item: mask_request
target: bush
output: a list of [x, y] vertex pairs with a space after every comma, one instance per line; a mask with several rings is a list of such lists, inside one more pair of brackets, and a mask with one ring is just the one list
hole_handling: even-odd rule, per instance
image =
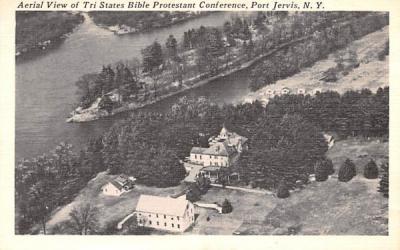
[[225, 213], [223, 214], [229, 213], [233, 211], [233, 208], [230, 202], [226, 199], [225, 199], [222, 205], [222, 213]]
[[331, 160], [327, 159], [323, 159], [317, 161], [314, 168], [315, 176], [316, 181], [322, 182], [327, 180], [329, 175], [333, 173], [333, 165]]
[[382, 193], [384, 197], [388, 198], [389, 196], [389, 167], [388, 163], [383, 163], [385, 164], [382, 164], [381, 168], [383, 172], [379, 185], [378, 192], [380, 192]]
[[189, 190], [186, 195], [187, 200], [192, 201], [190, 202], [195, 202], [200, 200], [201, 196], [201, 191], [197, 184], [196, 185], [195, 183], [190, 186]]
[[374, 160], [371, 159], [365, 166], [364, 169], [364, 174], [365, 178], [370, 179], [376, 179], [378, 177], [379, 171], [377, 166]]
[[347, 182], [351, 180], [355, 175], [356, 177], [356, 170], [355, 165], [350, 159], [346, 159], [346, 160], [343, 164], [339, 170], [338, 176], [338, 180], [342, 182]]
[[277, 197], [280, 198], [286, 198], [290, 196], [289, 190], [285, 182], [283, 181], [282, 180], [278, 187], [277, 192]]

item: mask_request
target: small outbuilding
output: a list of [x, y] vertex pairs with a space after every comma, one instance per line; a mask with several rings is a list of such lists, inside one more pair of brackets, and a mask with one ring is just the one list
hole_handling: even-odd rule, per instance
[[119, 196], [124, 193], [129, 191], [134, 188], [134, 184], [135, 178], [126, 176], [127, 175], [119, 175], [119, 176], [112, 180], [111, 180], [101, 188], [104, 195], [113, 196]]

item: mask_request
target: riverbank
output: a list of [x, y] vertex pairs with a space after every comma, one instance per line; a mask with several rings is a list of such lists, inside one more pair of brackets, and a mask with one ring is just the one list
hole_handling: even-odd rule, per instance
[[[251, 85], [251, 89], [272, 83], [276, 80], [292, 76], [304, 68], [308, 68], [328, 55], [328, 53], [347, 46], [351, 42], [377, 30], [387, 23], [384, 15], [377, 15], [367, 15], [363, 17], [364, 21], [380, 21], [377, 26], [370, 29], [361, 31], [356, 37], [350, 36], [345, 42], [346, 34], [340, 33], [341, 43], [335, 43], [331, 38], [324, 43], [332, 43], [334, 47], [323, 47], [318, 40], [323, 38], [320, 30], [316, 30], [311, 33], [306, 32], [299, 38], [281, 38], [272, 47], [270, 44], [268, 53], [262, 53], [257, 44], [265, 41], [264, 37], [259, 36], [253, 27], [249, 28], [250, 38], [253, 34], [253, 39], [236, 39], [236, 45], [228, 51], [225, 49], [224, 54], [212, 59], [204, 59], [198, 50], [189, 50], [179, 55], [186, 58], [185, 62], [188, 67], [182, 70], [185, 74], [179, 73], [181, 78], [179, 84], [173, 76], [172, 67], [164, 71], [165, 63], [160, 67], [162, 72], [139, 76], [138, 80], [146, 87], [128, 101], [121, 101], [120, 90], [114, 90], [106, 95], [114, 95], [114, 101], [108, 100], [99, 94], [97, 100], [91, 99], [92, 105], [88, 108], [78, 107], [67, 120], [67, 122], [84, 122], [114, 115], [119, 113], [144, 107], [164, 99], [222, 78], [252, 66], [262, 60], [258, 72], [252, 72], [252, 78], [259, 78]], [[353, 19], [354, 23], [345, 18], [336, 26], [331, 27], [337, 29], [342, 26], [355, 29], [359, 28], [359, 24]], [[107, 107], [96, 105], [108, 101]], [[301, 54], [298, 50], [307, 50], [306, 54]], [[202, 60], [207, 60], [208, 66], [204, 66]], [[273, 66], [268, 69], [268, 63]], [[145, 78], [152, 78], [147, 82]], [[183, 68], [181, 63], [178, 68]], [[314, 46], [308, 46], [308, 42]], [[309, 51], [309, 47], [315, 48]], [[270, 81], [271, 75], [274, 81]], [[110, 108], [110, 102], [114, 102]], [[205, 73], [196, 73], [203, 72], [206, 67]], [[321, 91], [313, 89], [314, 92]], [[300, 54], [295, 53], [296, 49]]]
[[56, 47], [72, 33], [76, 27], [84, 22], [84, 18], [80, 13], [60, 12], [34, 12], [30, 13], [22, 12], [16, 12], [16, 52], [15, 56], [19, 59], [27, 57], [36, 53], [40, 53]]
[[[125, 13], [115, 12], [114, 14], [116, 18], [111, 17], [109, 12], [104, 17], [101, 12], [90, 12], [89, 14], [93, 20], [96, 25], [107, 30], [112, 32], [117, 35], [138, 34], [138, 33], [149, 32], [153, 31], [157, 29], [170, 27], [170, 26], [183, 23], [200, 17], [204, 17], [214, 12], [180, 12], [180, 16], [174, 17], [174, 13], [171, 17], [160, 17], [166, 21], [161, 21], [154, 18], [154, 21], [150, 18], [147, 22], [142, 20], [136, 24], [130, 24], [132, 18], [134, 13], [130, 12], [128, 17]], [[153, 13], [162, 16], [162, 12]], [[137, 12], [140, 16], [141, 12]]]
[[[98, 104], [99, 104], [100, 100], [99, 99], [88, 108], [83, 110], [80, 106], [72, 112], [70, 117], [66, 119], [66, 122], [86, 122], [96, 120], [102, 118], [112, 116], [124, 112], [135, 110], [153, 104], [169, 97], [183, 93], [189, 90], [197, 88], [209, 83], [246, 69], [252, 66], [260, 61], [266, 57], [270, 56], [279, 51], [286, 48], [291, 45], [307, 40], [311, 36], [306, 36], [280, 45], [276, 48], [262, 55], [256, 57], [235, 67], [226, 70], [214, 76], [208, 77], [207, 78], [207, 73], [206, 73], [184, 81], [180, 90], [163, 95], [158, 96], [158, 97], [148, 101], [140, 103], [128, 103], [124, 104], [120, 107], [113, 110], [110, 113], [104, 110], [101, 110]], [[238, 62], [243, 58], [239, 58], [229, 64], [234, 65]], [[193, 83], [189, 86], [185, 83], [190, 82], [197, 79], [199, 80], [197, 82]]]

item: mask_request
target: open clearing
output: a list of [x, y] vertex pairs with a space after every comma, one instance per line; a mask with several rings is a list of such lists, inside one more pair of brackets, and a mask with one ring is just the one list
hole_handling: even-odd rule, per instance
[[[289, 234], [289, 231], [304, 235], [338, 235], [342, 234], [353, 235], [388, 235], [388, 200], [377, 192], [379, 179], [371, 180], [365, 179], [362, 174], [363, 167], [372, 157], [379, 164], [386, 159], [388, 152], [388, 143], [378, 140], [352, 139], [339, 141], [329, 150], [327, 155], [332, 159], [336, 172], [327, 182], [314, 182], [308, 185], [302, 191], [292, 193], [288, 199], [279, 199], [273, 196], [219, 188], [211, 188], [208, 193], [202, 196], [201, 202], [222, 204], [225, 198], [229, 200], [233, 207], [233, 212], [228, 214], [219, 214], [214, 210], [197, 208], [195, 212], [199, 214], [193, 227], [184, 234], [226, 235], [233, 234], [252, 234], [275, 235]], [[133, 190], [118, 197], [110, 197], [102, 195], [100, 187], [116, 176], [107, 175], [103, 172], [89, 182], [72, 203], [67, 205], [55, 212], [48, 224], [49, 228], [69, 218], [68, 214], [75, 205], [89, 202], [99, 209], [98, 218], [101, 227], [120, 220], [133, 211], [141, 193], [163, 196], [174, 195], [183, 190], [184, 186], [165, 188], [158, 188], [136, 185]], [[351, 159], [356, 163], [358, 175], [347, 183], [338, 182], [335, 175], [342, 162], [347, 158]], [[164, 234], [155, 230], [154, 234]]]
[[[327, 59], [321, 60], [317, 62], [311, 67], [301, 69], [301, 72], [287, 78], [278, 81], [274, 84], [268, 85], [255, 92], [250, 93], [242, 99], [245, 102], [250, 102], [267, 98], [266, 93], [267, 90], [273, 90], [278, 93], [285, 87], [289, 88], [292, 92], [296, 93], [297, 89], [303, 89], [309, 92], [315, 89], [319, 89], [322, 91], [332, 90], [343, 93], [349, 90], [359, 90], [364, 88], [368, 88], [374, 91], [380, 87], [389, 86], [388, 76], [389, 66], [388, 56], [382, 61], [378, 60], [378, 56], [379, 52], [383, 51], [385, 47], [385, 43], [389, 40], [389, 30], [387, 26], [377, 31], [369, 34], [353, 42], [346, 48], [330, 54]], [[321, 80], [324, 72], [331, 68], [336, 66], [335, 59], [335, 54], [350, 48], [355, 50], [358, 56], [358, 60], [361, 66], [350, 71], [348, 75], [341, 77], [335, 82], [325, 82]]]

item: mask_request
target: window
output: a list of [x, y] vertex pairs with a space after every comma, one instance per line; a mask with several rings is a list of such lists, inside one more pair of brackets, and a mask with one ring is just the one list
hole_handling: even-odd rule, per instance
[[197, 159], [197, 155], [195, 155], [195, 159]]
[[173, 217], [171, 217], [171, 220], [173, 220]]
[[167, 223], [164, 223], [165, 228], [167, 225]]
[[177, 228], [179, 229], [180, 228], [180, 224], [177, 224]]
[[210, 159], [212, 158], [211, 154], [210, 157], [209, 155]]
[[164, 215], [164, 219], [166, 219], [166, 215]]
[[157, 221], [157, 226], [159, 226], [159, 221]]
[[177, 220], [179, 221], [179, 216], [177, 216]]
[[201, 161], [202, 157], [202, 156], [200, 155], [199, 157]]
[[149, 221], [149, 225], [152, 225], [152, 221], [150, 219]]
[[156, 214], [156, 218], [158, 218], [158, 214]]
[[149, 217], [151, 217], [151, 214], [149, 214]]
[[172, 222], [172, 226], [174, 229], [174, 224]]

